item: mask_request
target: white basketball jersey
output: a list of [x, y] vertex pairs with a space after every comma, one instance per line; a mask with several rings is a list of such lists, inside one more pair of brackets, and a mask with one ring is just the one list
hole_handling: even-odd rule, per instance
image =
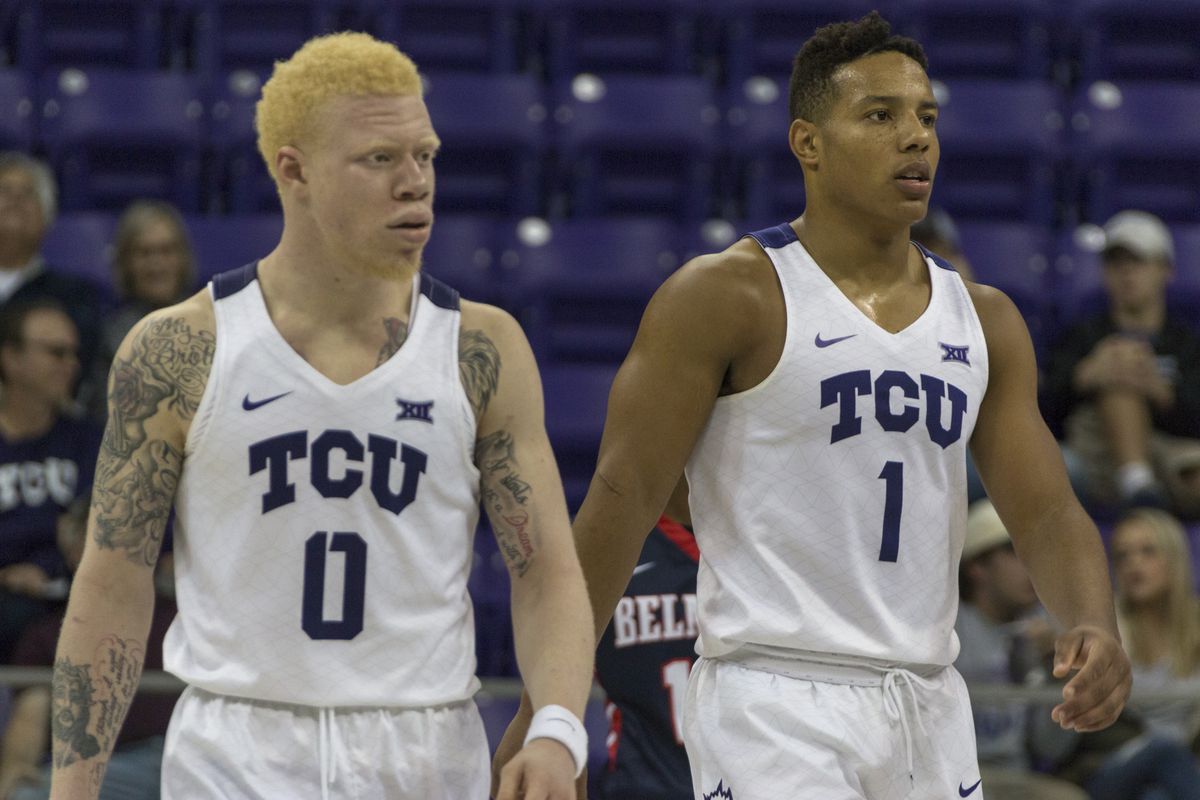
[[175, 553], [178, 614], [163, 644], [166, 668], [185, 681], [210, 692], [269, 701], [326, 706], [431, 706], [467, 699], [476, 691], [473, 612], [467, 589], [478, 510], [479, 475], [472, 458], [477, 425], [458, 372], [458, 293], [424, 274], [415, 277], [407, 338], [391, 359], [349, 385], [338, 385], [307, 364], [283, 339], [268, 316], [254, 264], [217, 276], [210, 285], [216, 317], [216, 348], [210, 376], [188, 437], [176, 504]]
[[949, 266], [926, 253], [932, 292], [926, 311], [908, 327], [894, 335], [875, 324], [842, 293], [807, 253], [788, 224], [753, 234], [777, 270], [786, 307], [786, 340], [778, 364], [764, 382], [744, 392], [719, 398], [687, 465], [691, 509], [701, 556], [698, 578], [700, 633], [697, 649], [702, 656], [721, 657], [742, 649], [785, 650], [801, 658], [876, 659], [895, 664], [950, 665], [959, 651], [953, 628], [957, 609], [957, 573], [966, 519], [966, 449], [989, 378], [987, 350], [981, 326], [963, 281]]

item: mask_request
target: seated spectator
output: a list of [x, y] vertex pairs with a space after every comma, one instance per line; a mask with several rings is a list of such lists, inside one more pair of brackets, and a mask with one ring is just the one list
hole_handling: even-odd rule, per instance
[[21, 629], [36, 616], [48, 610], [48, 601], [66, 599], [66, 567], [55, 543], [56, 518], [91, 484], [100, 440], [99, 431], [86, 422], [77, 421], [64, 413], [79, 366], [77, 354], [80, 339], [70, 318], [56, 301], [47, 298], [13, 304], [0, 313], [0, 542], [0, 663], [5, 663]]
[[[1114, 530], [1111, 549], [1116, 585], [1117, 614], [1123, 642], [1132, 662], [1135, 691], [1120, 720], [1108, 731], [1085, 735], [1069, 767], [1095, 800], [1194, 800], [1200, 797], [1200, 770], [1194, 754], [1200, 749], [1200, 605], [1193, 588], [1191, 566], [1183, 528], [1175, 518], [1158, 509], [1136, 509], [1121, 519]], [[1149, 702], [1138, 699], [1139, 692], [1176, 688], [1196, 701]]]
[[[1052, 624], [1040, 610], [1032, 582], [1014, 550], [1011, 540], [991, 502], [984, 499], [971, 505], [960, 567], [961, 602], [955, 627], [962, 647], [955, 666], [970, 684], [1036, 684], [1046, 679], [1045, 661], [1053, 657], [1056, 633]], [[989, 705], [973, 703], [982, 788], [988, 800], [1086, 800], [1086, 794], [1072, 783], [1032, 772], [1033, 761], [1055, 761], [1073, 748], [1075, 735], [1061, 730], [1050, 718], [1050, 708], [1031, 708], [1023, 704]]]
[[[139, 693], [132, 702], [100, 790], [100, 800], [158, 800], [160, 793], [160, 769], [164, 738], [178, 693]], [[50, 725], [51, 703], [49, 686], [36, 686], [21, 691], [14, 697], [12, 713], [0, 743], [0, 800], [47, 800], [50, 787]], [[21, 666], [51, 666], [54, 662], [57, 639], [65, 607], [39, 619], [24, 632], [14, 651], [14, 662]], [[72, 572], [78, 566], [85, 542], [89, 497], [84, 495], [59, 519], [58, 543]], [[173, 599], [161, 591], [158, 570], [154, 582], [159, 590], [148, 637], [145, 670], [162, 670], [162, 641], [176, 611]]]
[[[106, 387], [109, 368], [120, 344], [133, 325], [149, 312], [182, 301], [192, 289], [195, 276], [194, 259], [186, 227], [177, 209], [169, 203], [157, 200], [142, 200], [129, 205], [118, 221], [113, 246], [114, 277], [120, 305], [103, 320], [96, 361], [91, 365], [91, 385]], [[91, 405], [94, 415], [104, 417], [106, 403], [103, 390], [93, 393]]]
[[[103, 289], [90, 281], [55, 271], [51, 265], [46, 265], [40, 253], [45, 234], [53, 223], [57, 209], [57, 192], [52, 172], [43, 162], [18, 152], [0, 152], [0, 310], [13, 303], [44, 297], [54, 298], [63, 306], [79, 331], [81, 346], [81, 364], [91, 364], [99, 337], [100, 323], [106, 309]], [[104, 389], [84, 386], [79, 390], [87, 395]]]
[[1166, 289], [1175, 256], [1171, 234], [1160, 219], [1144, 212], [1124, 211], [1107, 221], [1102, 262], [1108, 308], [1071, 328], [1050, 355], [1043, 398], [1047, 420], [1065, 430], [1068, 462], [1077, 462], [1076, 477], [1087, 500], [1105, 506], [1170, 506], [1189, 517], [1200, 511], [1200, 487], [1186, 478], [1200, 460], [1200, 339], [1184, 320], [1167, 313]]

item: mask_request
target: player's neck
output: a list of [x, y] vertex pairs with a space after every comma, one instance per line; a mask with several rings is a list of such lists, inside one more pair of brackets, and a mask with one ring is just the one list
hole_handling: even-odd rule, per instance
[[290, 313], [321, 320], [327, 324], [353, 323], [378, 316], [406, 316], [412, 297], [412, 278], [416, 270], [398, 272], [389, 276], [376, 275], [354, 269], [322, 255], [305, 252], [303, 247], [291, 245], [285, 239], [271, 254], [260, 261], [258, 274], [264, 297], [274, 317], [275, 310], [285, 308]]
[[810, 207], [794, 225], [798, 232], [800, 241], [822, 270], [834, 280], [845, 279], [858, 283], [886, 286], [905, 279], [909, 272], [909, 226], [892, 224], [875, 226], [864, 225], [863, 220], [852, 220], [843, 215], [818, 207]]

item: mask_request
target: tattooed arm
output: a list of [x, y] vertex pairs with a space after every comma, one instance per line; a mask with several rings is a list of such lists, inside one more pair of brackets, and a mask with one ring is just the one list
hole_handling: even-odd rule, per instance
[[153, 573], [180, 475], [187, 431], [207, 381], [215, 344], [211, 303], [204, 293], [173, 307], [154, 313], [135, 326], [118, 351], [109, 377], [109, 418], [98, 456], [89, 523], [89, 538], [74, 582], [58, 645], [52, 689], [53, 798], [96, 798], [107, 763], [140, 677], [154, 599]]
[[[511, 317], [492, 308], [464, 302], [463, 332], [460, 338], [460, 373], [478, 423], [475, 462], [480, 471], [482, 501], [512, 579], [512, 614], [518, 662], [534, 709], [553, 703], [568, 708], [581, 719], [592, 680], [593, 644], [590, 609], [570, 530], [561, 482], [545, 430], [540, 380], [532, 354], [520, 328]], [[551, 772], [550, 763], [566, 768], [564, 793], [571, 790], [573, 770], [566, 748], [552, 740], [536, 739], [506, 767], [498, 797], [504, 797], [516, 780], [526, 785]]]

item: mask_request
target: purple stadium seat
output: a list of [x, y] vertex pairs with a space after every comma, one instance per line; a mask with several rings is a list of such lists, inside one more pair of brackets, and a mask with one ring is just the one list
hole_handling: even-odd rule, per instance
[[1170, 222], [1200, 222], [1200, 86], [1195, 83], [1109, 82], [1100, 81], [1083, 87], [1074, 100], [1072, 149], [1084, 195], [1086, 218], [1099, 224], [1120, 209], [1139, 208], [1157, 214]]
[[378, 7], [377, 30], [381, 38], [393, 41], [412, 58], [422, 71], [468, 70], [480, 74], [513, 72], [524, 66], [529, 54], [530, 36], [522, 11], [530, 0], [407, 0], [397, 3], [386, 0], [365, 0]]
[[652, 4], [641, 0], [530, 0], [539, 18], [545, 21], [549, 72], [552, 80], [566, 80], [581, 72], [663, 74], [681, 74], [693, 70], [701, 0], [660, 0]]
[[494, 304], [498, 299], [498, 286], [496, 266], [499, 242], [499, 226], [492, 218], [469, 215], [440, 214], [436, 215], [430, 240], [424, 250], [423, 269], [459, 291], [465, 299]]
[[214, 76], [238, 69], [248, 69], [269, 72], [275, 60], [287, 58], [309, 38], [335, 30], [338, 26], [338, 0], [181, 0], [191, 6], [191, 38], [194, 43], [196, 69], [204, 76]]
[[437, 208], [441, 210], [515, 216], [540, 213], [541, 166], [545, 142], [546, 105], [540, 85], [529, 75], [474, 75], [462, 73], [426, 74], [426, 101], [433, 124], [443, 145], [437, 160]]
[[211, 100], [209, 142], [213, 156], [213, 167], [208, 177], [208, 195], [205, 205], [207, 211], [237, 214], [277, 213], [281, 212], [277, 191], [257, 146], [257, 136], [254, 124], [255, 106], [261, 94], [261, 87], [268, 74], [243, 69], [227, 73], [218, 81]]
[[573, 515], [584, 498], [593, 473], [606, 414], [608, 396], [616, 368], [609, 365], [542, 365], [541, 374], [545, 399], [546, 427], [563, 481], [568, 507]]
[[40, 136], [61, 183], [60, 203], [64, 210], [119, 210], [135, 198], [150, 197], [172, 201], [185, 212], [199, 209], [203, 106], [196, 82], [185, 74], [68, 69], [44, 76], [40, 87], [43, 106]]
[[116, 214], [100, 212], [79, 212], [59, 215], [49, 230], [43, 243], [42, 253], [48, 265], [57, 271], [82, 276], [106, 288], [111, 296], [116, 292], [111, 259], [111, 246], [116, 223]]
[[34, 111], [35, 101], [32, 82], [28, 80], [24, 72], [17, 70], [2, 70], [0, 74], [0, 150], [13, 149], [28, 152], [33, 147], [35, 118]]
[[533, 223], [522, 223], [501, 257], [501, 279], [505, 288], [504, 305], [519, 315], [536, 353], [545, 361], [618, 363], [626, 356], [647, 301], [665, 277], [678, 266], [680, 246], [676, 225], [654, 219], [630, 218], [564, 221], [540, 232]]
[[1049, 266], [1052, 255], [1052, 241], [1049, 230], [1040, 226], [1007, 222], [992, 223], [978, 222], [965, 222], [958, 225], [963, 250], [970, 262], [977, 281], [997, 288], [1008, 294], [1023, 315], [1036, 345], [1042, 346], [1050, 308], [1048, 301]]
[[780, 221], [798, 216], [806, 206], [802, 168], [789, 148], [788, 135], [791, 120], [788, 108], [788, 82], [786, 76], [778, 80], [758, 75], [730, 88], [726, 98], [726, 131], [725, 142], [729, 156], [728, 192], [724, 193], [720, 213], [729, 218], [775, 219]]
[[664, 76], [614, 76], [602, 79], [591, 76], [579, 76], [571, 82], [556, 86], [554, 116], [557, 126], [560, 182], [564, 184], [575, 216], [650, 214], [694, 221], [707, 216], [711, 200], [719, 116], [709, 85], [699, 78]]
[[888, 12], [892, 2], [872, 0], [805, 0], [715, 0], [709, 4], [709, 10], [725, 33], [724, 44], [727, 85], [739, 86], [748, 78], [758, 75], [787, 77], [791, 75], [792, 62], [802, 43], [820, 27], [830, 23], [857, 19], [876, 8], [895, 25]]
[[935, 180], [934, 200], [958, 220], [1009, 220], [1051, 225], [1055, 218], [1055, 189], [1064, 123], [1059, 94], [1053, 85], [1042, 81], [993, 81], [962, 79], [934, 86], [941, 108], [937, 126], [942, 155]]
[[1136, 5], [1120, 0], [1075, 0], [1073, 26], [1081, 34], [1080, 71], [1084, 84], [1097, 80], [1200, 80], [1200, 6], [1190, 0], [1139, 0]]
[[283, 227], [282, 218], [277, 215], [254, 215], [250, 216], [212, 217], [189, 216], [185, 220], [196, 257], [197, 283], [204, 286], [215, 274], [238, 267], [265, 256], [273, 250], [279, 239]]
[[1051, 75], [1050, 31], [1054, 22], [1052, 5], [1040, 0], [946, 0], [899, 0], [892, 22], [896, 30], [921, 42], [929, 61], [931, 75], [944, 80], [963, 78], [1049, 79]]
[[163, 0], [17, 0], [18, 64], [33, 76], [50, 69], [85, 68], [155, 69], [168, 66], [170, 49], [162, 28]]

